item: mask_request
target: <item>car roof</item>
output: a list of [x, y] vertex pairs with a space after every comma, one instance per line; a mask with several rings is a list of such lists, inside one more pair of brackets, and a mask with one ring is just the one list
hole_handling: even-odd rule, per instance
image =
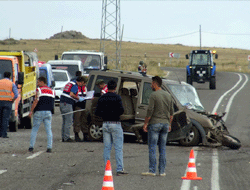
[[67, 70], [57, 69], [52, 69], [52, 72], [63, 72], [68, 73], [68, 71]]
[[103, 52], [89, 51], [91, 50], [87, 51], [89, 50], [72, 50], [64, 52], [63, 51], [62, 55], [67, 54], [86, 54], [99, 55], [103, 54]]
[[[152, 81], [152, 77], [154, 76], [148, 75], [144, 76], [137, 72], [128, 71], [116, 70], [108, 70], [106, 71], [92, 71], [91, 70], [90, 75], [101, 75], [106, 76], [119, 77], [135, 79], [142, 80], [142, 79], [150, 82]], [[162, 78], [163, 83], [174, 84], [180, 84], [180, 82], [179, 81], [171, 80], [164, 78]], [[188, 83], [185, 83], [181, 82], [181, 85], [185, 85]]]
[[56, 65], [60, 65], [64, 64], [67, 65], [65, 64], [70, 65], [74, 65], [78, 64], [76, 65], [82, 64], [80, 60], [50, 60], [46, 63]]

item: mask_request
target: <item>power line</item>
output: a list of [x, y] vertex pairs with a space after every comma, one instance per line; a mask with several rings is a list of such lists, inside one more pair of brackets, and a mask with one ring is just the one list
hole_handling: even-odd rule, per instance
[[175, 38], [186, 36], [194, 34], [200, 32], [198, 31], [190, 33], [189, 33], [176, 36], [167, 37], [163, 38], [149, 39], [143, 39], [137, 38], [133, 38], [123, 37], [127, 39], [138, 40], [161, 40]]
[[224, 33], [210, 32], [206, 32], [202, 31], [202, 33], [216, 34], [219, 35], [250, 35], [250, 34], [243, 34], [237, 33], [239, 34], [235, 33]]

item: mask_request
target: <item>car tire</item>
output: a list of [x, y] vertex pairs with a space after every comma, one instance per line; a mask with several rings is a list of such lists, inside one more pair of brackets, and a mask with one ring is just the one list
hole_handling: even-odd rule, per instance
[[190, 129], [188, 133], [187, 134], [186, 138], [182, 139], [179, 141], [181, 145], [186, 146], [195, 146], [199, 144], [200, 142], [200, 138], [201, 140], [200, 134], [197, 128], [193, 125]]
[[91, 124], [89, 128], [88, 127], [88, 132], [89, 140], [92, 141], [100, 141], [104, 138], [103, 137], [102, 125]]
[[193, 82], [191, 76], [187, 76], [187, 83], [191, 85], [192, 85]]
[[211, 77], [210, 82], [210, 89], [216, 89], [216, 78], [215, 77]]

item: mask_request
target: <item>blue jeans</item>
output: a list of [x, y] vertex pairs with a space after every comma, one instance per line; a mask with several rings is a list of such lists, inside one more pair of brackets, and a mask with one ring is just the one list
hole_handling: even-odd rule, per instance
[[123, 170], [123, 131], [121, 125], [121, 123], [103, 122], [103, 135], [104, 149], [103, 156], [105, 164], [106, 166], [107, 161], [110, 160], [110, 155], [112, 147], [113, 142], [114, 144], [115, 151], [116, 165], [116, 171], [118, 172]]
[[33, 127], [31, 132], [30, 143], [30, 148], [34, 148], [34, 147], [36, 140], [37, 133], [42, 122], [44, 123], [44, 125], [47, 135], [47, 148], [52, 148], [53, 137], [51, 127], [52, 119], [52, 115], [51, 111], [36, 111], [33, 116]]
[[[70, 113], [71, 114], [62, 115], [63, 120], [62, 127], [62, 139], [65, 141], [70, 138], [70, 129], [73, 123], [73, 113]], [[60, 103], [60, 108], [61, 114], [69, 113], [69, 112], [73, 112], [73, 106], [70, 104], [64, 103]]]
[[12, 106], [12, 102], [10, 101], [0, 101], [0, 137], [3, 136], [1, 137], [6, 137], [7, 135], [7, 130], [9, 123], [10, 116], [11, 114]]
[[148, 138], [149, 158], [149, 172], [156, 173], [156, 165], [157, 167], [156, 158], [156, 148], [158, 142], [159, 144], [158, 143], [159, 152], [159, 167], [158, 165], [159, 173], [161, 174], [165, 173], [166, 161], [166, 146], [167, 138], [168, 134], [169, 124], [165, 123], [159, 123], [155, 124], [150, 124], [148, 127]]

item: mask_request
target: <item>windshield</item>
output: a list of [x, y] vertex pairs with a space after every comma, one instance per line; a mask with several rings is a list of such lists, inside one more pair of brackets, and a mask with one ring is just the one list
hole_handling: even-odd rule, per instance
[[101, 67], [101, 60], [100, 55], [83, 54], [63, 54], [62, 59], [65, 60], [80, 60], [82, 63], [85, 71], [86, 70], [88, 70], [84, 68], [92, 69], [90, 70], [95, 69], [100, 69]]
[[51, 65], [52, 67], [52, 69], [58, 69], [67, 70], [71, 76], [75, 76], [76, 71], [80, 70], [79, 69], [78, 65], [68, 65], [62, 64], [64, 65]]
[[0, 69], [1, 67], [0, 72], [0, 79], [3, 79], [4, 77], [4, 72], [10, 72], [11, 74], [11, 81], [13, 77], [12, 62], [9, 60], [0, 60]]
[[210, 54], [192, 54], [191, 60], [192, 58], [192, 65], [210, 65]]
[[39, 72], [39, 77], [41, 77], [41, 76], [46, 78], [47, 80], [47, 73], [45, 69], [41, 69], [40, 67]]
[[170, 84], [172, 85], [168, 85], [170, 89], [175, 96], [183, 106], [185, 106], [189, 109], [193, 109], [199, 111], [204, 111], [204, 108], [202, 104], [201, 103], [196, 90], [193, 86], [189, 85], [174, 85]]
[[53, 76], [55, 81], [68, 81], [69, 80], [67, 74], [64, 72], [53, 72]]

